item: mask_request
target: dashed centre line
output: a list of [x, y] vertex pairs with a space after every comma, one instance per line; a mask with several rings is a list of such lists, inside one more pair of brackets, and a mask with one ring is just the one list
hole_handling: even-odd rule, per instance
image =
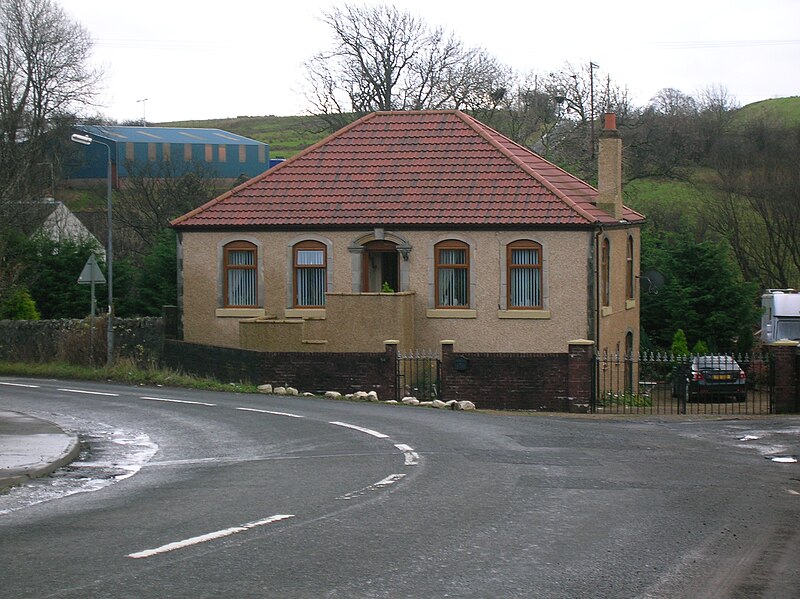
[[92, 391], [75, 389], [59, 388], [58, 391], [73, 393], [93, 395], [115, 397], [119, 397], [119, 393], [115, 393]]
[[377, 438], [389, 438], [389, 435], [370, 429], [351, 424], [346, 423], [337, 421], [329, 422], [330, 424], [347, 428], [368, 434]]
[[288, 417], [295, 418], [304, 418], [304, 416], [295, 414], [282, 412], [251, 408], [241, 407], [237, 407], [236, 410], [245, 411], [275, 415]]
[[0, 382], [0, 385], [13, 386], [17, 387], [32, 388], [39, 388], [39, 385], [35, 385], [18, 383], [4, 382]]
[[419, 456], [414, 449], [407, 445], [403, 444], [395, 444], [395, 447], [399, 450], [404, 453], [405, 459], [405, 465], [408, 466], [418, 465], [419, 461]]
[[211, 541], [250, 530], [251, 529], [294, 517], [294, 515], [275, 515], [270, 517], [229, 528], [201, 535], [187, 539], [171, 543], [152, 549], [145, 550], [129, 554], [125, 557], [136, 559], [147, 558], [160, 554], [202, 543]]
[[218, 404], [195, 401], [156, 397], [143, 396], [139, 399], [145, 400], [165, 402], [170, 403], [174, 403], [195, 405], [199, 405], [212, 407]]

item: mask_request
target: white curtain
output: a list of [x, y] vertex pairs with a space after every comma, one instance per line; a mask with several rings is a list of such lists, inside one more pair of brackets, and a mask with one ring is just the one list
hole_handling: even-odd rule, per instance
[[439, 249], [438, 287], [438, 306], [468, 306], [468, 268], [447, 268], [446, 265], [466, 265], [466, 251], [462, 249]]
[[530, 268], [529, 266], [539, 265], [539, 250], [531, 248], [511, 249], [510, 291], [510, 303], [512, 307], [541, 307], [541, 272], [539, 268]]
[[298, 267], [296, 275], [296, 306], [325, 306], [325, 280], [326, 274], [324, 266], [324, 250], [305, 250], [301, 249], [296, 251], [296, 263]]
[[256, 306], [256, 268], [235, 268], [239, 266], [254, 266], [255, 252], [248, 250], [230, 250], [227, 254], [228, 260], [227, 281], [228, 295], [227, 302], [228, 306]]

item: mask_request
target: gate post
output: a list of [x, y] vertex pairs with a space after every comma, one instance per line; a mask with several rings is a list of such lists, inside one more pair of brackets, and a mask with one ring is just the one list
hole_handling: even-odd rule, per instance
[[570, 341], [568, 348], [567, 381], [568, 409], [569, 413], [586, 413], [590, 411], [593, 388], [594, 344], [592, 340], [579, 339]]
[[390, 390], [387, 398], [399, 400], [398, 393], [399, 386], [398, 383], [398, 350], [399, 340], [384, 340], [385, 351], [385, 355], [380, 358], [383, 363], [384, 373], [384, 380], [386, 384], [386, 388]]
[[781, 340], [768, 345], [773, 357], [773, 363], [772, 367], [774, 372], [773, 397], [774, 412], [779, 414], [784, 413], [797, 413], [800, 409], [798, 402], [800, 398], [798, 387], [798, 352], [799, 342], [787, 340]]

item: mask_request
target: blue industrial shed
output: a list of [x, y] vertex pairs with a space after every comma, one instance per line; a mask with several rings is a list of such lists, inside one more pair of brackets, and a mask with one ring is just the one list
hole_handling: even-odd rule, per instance
[[194, 163], [203, 164], [209, 173], [216, 178], [233, 181], [242, 177], [251, 178], [271, 167], [268, 144], [218, 129], [89, 125], [79, 125], [74, 128], [76, 133], [88, 136], [102, 143], [94, 143], [88, 146], [73, 144], [76, 157], [65, 164], [66, 178], [73, 181], [105, 179], [107, 175], [108, 146], [111, 152], [112, 178], [115, 187], [127, 177], [131, 168], [153, 162], [171, 162], [175, 167], [174, 172], [186, 172], [179, 166]]

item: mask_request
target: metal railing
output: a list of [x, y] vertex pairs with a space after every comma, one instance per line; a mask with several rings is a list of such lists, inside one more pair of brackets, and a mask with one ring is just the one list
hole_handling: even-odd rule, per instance
[[718, 354], [711, 356], [689, 355], [685, 356], [666, 353], [644, 353], [640, 355], [608, 354], [597, 354], [596, 359], [595, 388], [591, 408], [594, 413], [630, 414], [634, 413], [659, 414], [769, 414], [774, 412], [773, 390], [774, 382], [773, 363], [769, 354], [724, 355]]

